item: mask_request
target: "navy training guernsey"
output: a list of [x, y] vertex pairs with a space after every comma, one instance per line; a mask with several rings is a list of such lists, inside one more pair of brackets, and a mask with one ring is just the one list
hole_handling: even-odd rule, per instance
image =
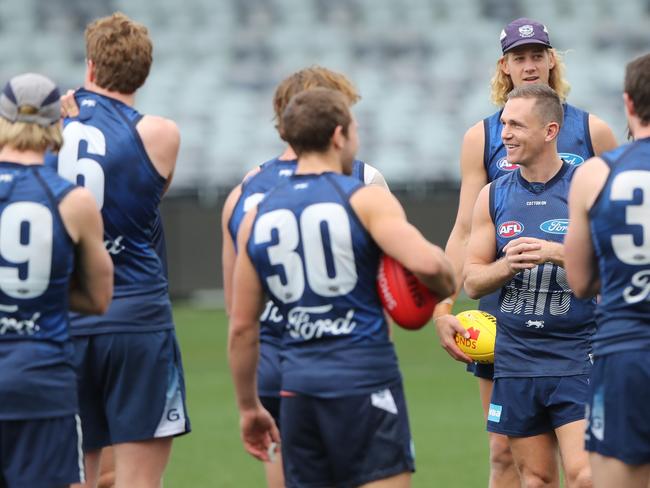
[[57, 417], [76, 413], [77, 406], [76, 378], [72, 362], [72, 349], [68, 329], [68, 305], [69, 283], [74, 261], [74, 246], [66, 230], [59, 212], [59, 203], [75, 186], [59, 177], [54, 170], [40, 165], [26, 165], [0, 161], [0, 368], [3, 372], [0, 376], [0, 420], [20, 420]]
[[373, 392], [400, 381], [397, 359], [376, 289], [376, 278], [381, 252], [361, 223], [349, 204], [349, 197], [364, 184], [352, 177], [334, 173], [293, 175], [286, 183], [269, 192], [259, 205], [247, 247], [247, 251], [259, 275], [263, 288], [272, 299], [287, 322], [282, 338], [282, 390], [321, 397], [339, 397]]
[[[564, 111], [564, 121], [558, 137], [557, 146], [561, 158], [573, 165], [579, 165], [594, 155], [589, 128], [589, 113], [565, 103], [563, 107]], [[488, 183], [517, 169], [517, 165], [507, 161], [506, 156], [506, 150], [502, 140], [503, 125], [501, 119], [502, 109], [483, 120], [484, 128], [484, 150], [483, 163], [486, 171]], [[498, 294], [491, 294], [481, 298], [479, 308], [491, 314], [498, 305]]]
[[611, 169], [601, 193], [590, 211], [591, 233], [598, 262], [601, 286], [600, 299], [596, 313], [598, 328], [593, 340], [595, 357], [625, 351], [650, 349], [650, 214], [647, 209], [650, 196], [650, 138], [644, 138], [605, 153], [600, 156]]
[[[590, 371], [591, 337], [595, 329], [593, 300], [578, 300], [568, 286], [565, 269], [549, 261], [532, 269], [521, 271], [502, 287], [495, 315], [497, 320], [497, 334], [495, 352], [495, 377], [523, 377], [564, 376], [584, 374]], [[490, 214], [496, 230], [497, 258], [505, 256], [503, 249], [508, 243], [519, 237], [530, 237], [559, 243], [563, 242], [568, 226], [568, 191], [576, 167], [564, 162], [557, 174], [545, 184], [526, 181], [518, 170], [490, 183]]]
[[[285, 181], [294, 174], [297, 164], [297, 159], [285, 160], [275, 158], [260, 165], [260, 171], [252, 175], [241, 184], [241, 193], [234, 207], [228, 223], [228, 229], [236, 250], [237, 248], [237, 233], [247, 211], [254, 207], [263, 199], [265, 194]], [[260, 318], [260, 337], [262, 342], [271, 342], [279, 345], [284, 325], [284, 320], [277, 307], [269, 299]], [[363, 182], [366, 174], [366, 164], [359, 160], [354, 160], [351, 177]]]
[[114, 291], [113, 300], [107, 312], [101, 316], [71, 315], [71, 334], [76, 335], [122, 332], [146, 332], [172, 329], [173, 325], [164, 254], [164, 240], [158, 207], [167, 181], [157, 171], [146, 152], [135, 126], [143, 116], [133, 108], [115, 99], [80, 88], [74, 95], [80, 110], [78, 117], [64, 119], [64, 145], [58, 156], [49, 155], [45, 163], [56, 167], [60, 175], [86, 187], [93, 193], [102, 212], [105, 244], [112, 258], [114, 266]]

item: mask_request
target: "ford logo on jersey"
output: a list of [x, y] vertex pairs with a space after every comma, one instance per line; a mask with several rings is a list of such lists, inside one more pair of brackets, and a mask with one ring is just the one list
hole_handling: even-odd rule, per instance
[[524, 229], [524, 225], [517, 221], [507, 221], [499, 225], [498, 232], [499, 236], [507, 238], [513, 237], [522, 233]]
[[555, 234], [565, 235], [567, 232], [569, 221], [568, 219], [552, 219], [544, 222], [540, 225], [540, 229], [546, 233]]
[[571, 153], [559, 153], [560, 158], [567, 162], [569, 164], [574, 166], [578, 166], [582, 164], [584, 162], [584, 158], [578, 155]]
[[504, 171], [512, 171], [516, 170], [519, 166], [516, 164], [512, 163], [512, 164], [507, 161], [506, 157], [502, 157], [502, 158], [498, 160], [496, 164], [498, 168]]

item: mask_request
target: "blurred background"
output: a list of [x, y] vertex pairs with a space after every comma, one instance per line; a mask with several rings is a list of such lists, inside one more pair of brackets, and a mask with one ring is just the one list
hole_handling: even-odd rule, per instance
[[51, 76], [64, 88], [77, 87], [83, 82], [84, 56], [83, 28], [92, 19], [120, 10], [149, 27], [154, 43], [154, 62], [148, 84], [138, 92], [137, 106], [141, 111], [170, 117], [180, 124], [182, 146], [175, 179], [163, 208], [169, 241], [171, 289], [175, 297], [208, 296], [201, 291], [219, 289], [221, 282], [217, 256], [220, 245], [219, 214], [224, 197], [250, 168], [277, 155], [282, 147], [273, 125], [271, 101], [276, 84], [293, 71], [315, 63], [343, 72], [358, 86], [363, 98], [355, 108], [361, 131], [360, 158], [380, 169], [415, 221], [429, 237], [443, 244], [453, 223], [459, 180], [459, 152], [464, 130], [496, 109], [489, 103], [489, 82], [500, 54], [499, 34], [505, 23], [524, 15], [547, 23], [552, 45], [564, 53], [571, 85], [570, 102], [605, 119], [622, 142], [626, 134], [621, 98], [624, 63], [649, 48], [650, 0], [432, 0], [0, 0], [0, 79], [25, 71], [39, 71]]

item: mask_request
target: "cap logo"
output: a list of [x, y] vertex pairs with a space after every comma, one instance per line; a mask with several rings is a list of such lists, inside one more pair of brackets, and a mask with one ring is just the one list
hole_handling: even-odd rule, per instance
[[518, 28], [519, 33], [520, 37], [527, 38], [533, 37], [534, 33], [534, 29], [532, 25], [528, 24], [527, 24]]
[[18, 107], [18, 113], [22, 115], [34, 115], [38, 113], [39, 109], [36, 107], [32, 105], [22, 105]]

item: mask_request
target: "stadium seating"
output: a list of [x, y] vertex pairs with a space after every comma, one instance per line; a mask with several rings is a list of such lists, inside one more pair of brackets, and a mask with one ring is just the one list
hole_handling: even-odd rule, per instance
[[149, 26], [155, 43], [155, 60], [150, 80], [139, 96], [138, 106], [144, 111], [166, 115], [178, 121], [184, 140], [173, 192], [194, 191], [210, 196], [235, 183], [250, 167], [278, 153], [282, 148], [274, 129], [270, 102], [274, 87], [286, 74], [315, 62], [346, 73], [358, 85], [363, 98], [355, 110], [361, 127], [361, 158], [377, 166], [394, 186], [431, 182], [457, 183], [459, 177], [458, 160], [461, 139], [466, 128], [493, 110], [489, 102], [488, 84], [499, 52], [498, 35], [504, 23], [523, 14], [547, 22], [555, 47], [565, 51], [573, 103], [597, 114], [610, 123], [620, 140], [625, 128], [620, 98], [624, 62], [647, 48], [647, 27], [650, 16], [650, 0], [631, 0], [626, 2], [566, 0], [332, 0], [162, 0], [153, 3], [147, 0], [0, 0], [0, 48], [3, 60], [0, 69], [3, 81], [23, 70], [41, 71], [55, 78], [64, 88], [80, 85], [84, 73], [83, 26], [91, 19], [118, 9]]

